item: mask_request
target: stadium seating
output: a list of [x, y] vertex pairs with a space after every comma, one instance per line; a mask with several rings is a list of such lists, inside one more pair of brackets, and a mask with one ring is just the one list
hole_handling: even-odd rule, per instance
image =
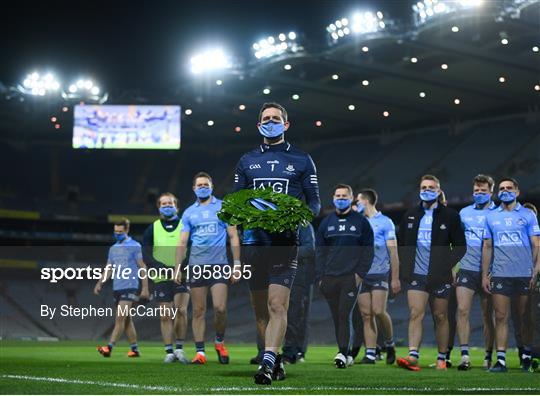
[[[353, 188], [372, 187], [378, 191], [383, 203], [410, 203], [416, 199], [416, 184], [419, 176], [427, 172], [439, 175], [449, 202], [466, 203], [470, 195], [470, 180], [477, 173], [489, 173], [497, 177], [508, 174], [513, 175], [521, 182], [521, 189], [526, 193], [539, 193], [539, 122], [526, 122], [525, 116], [515, 116], [508, 119], [496, 121], [484, 121], [457, 127], [450, 131], [447, 127], [436, 127], [410, 132], [396, 132], [325, 141], [309, 141], [300, 147], [311, 154], [317, 166], [322, 199], [325, 206], [331, 205], [332, 187], [339, 182], [351, 184]], [[191, 179], [196, 172], [205, 170], [215, 178], [215, 194], [221, 196], [231, 191], [235, 165], [242, 154], [250, 148], [245, 145], [208, 145], [197, 142], [185, 143], [180, 151], [105, 151], [73, 150], [68, 147], [41, 142], [29, 147], [2, 146], [1, 166], [12, 169], [0, 181], [0, 208], [36, 210], [52, 213], [88, 214], [121, 213], [154, 213], [155, 209], [149, 199], [149, 192], [173, 191], [179, 195], [181, 209], [192, 202]], [[21, 163], [20, 158], [32, 159]], [[68, 204], [69, 190], [72, 201]]]

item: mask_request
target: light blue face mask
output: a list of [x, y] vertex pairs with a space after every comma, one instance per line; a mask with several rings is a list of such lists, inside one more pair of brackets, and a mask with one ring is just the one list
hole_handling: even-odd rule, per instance
[[195, 194], [199, 199], [205, 199], [209, 197], [212, 193], [212, 188], [208, 187], [200, 187], [194, 190]]
[[435, 201], [437, 199], [438, 195], [438, 193], [434, 191], [429, 190], [425, 190], [420, 192], [419, 196], [422, 201], [427, 202]]
[[500, 191], [498, 195], [499, 198], [503, 203], [508, 204], [516, 200], [516, 194], [515, 192], [507, 191]]
[[350, 199], [345, 199], [339, 198], [341, 199], [334, 199], [333, 201], [334, 205], [338, 210], [342, 211], [346, 210], [351, 206], [352, 202], [352, 200]]
[[160, 214], [167, 218], [173, 218], [177, 213], [177, 209], [173, 206], [163, 206], [165, 207], [160, 207], [159, 210]]
[[491, 195], [487, 193], [474, 193], [473, 196], [474, 202], [479, 205], [483, 205], [489, 202]]
[[363, 213], [365, 209], [365, 207], [362, 203], [358, 202], [356, 204], [358, 214], [359, 213]]
[[259, 131], [261, 135], [267, 138], [275, 138], [283, 134], [285, 130], [285, 125], [282, 123], [280, 123], [272, 121], [269, 121], [265, 123], [261, 123], [258, 127]]
[[127, 236], [126, 235], [125, 233], [118, 233], [114, 232], [113, 235], [116, 241], [120, 243], [121, 242], [125, 240]]

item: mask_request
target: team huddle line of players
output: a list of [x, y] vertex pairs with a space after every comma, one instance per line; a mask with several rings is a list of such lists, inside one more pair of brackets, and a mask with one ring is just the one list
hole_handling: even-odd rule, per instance
[[[193, 179], [193, 190], [197, 200], [178, 217], [178, 201], [172, 193], [163, 193], [156, 202], [161, 217], [146, 229], [141, 246], [129, 236], [129, 221], [125, 219], [114, 224], [115, 243], [109, 251], [108, 264], [138, 267], [175, 268], [176, 278], [153, 278], [153, 298], [162, 308], [178, 308], [176, 320], [166, 313], [161, 316], [160, 325], [166, 353], [164, 361], [189, 363], [183, 349], [187, 328], [187, 305], [192, 301], [192, 328], [196, 352], [190, 363], [205, 364], [205, 319], [207, 295], [210, 290], [214, 312], [215, 348], [220, 363], [228, 364], [229, 356], [224, 340], [227, 321], [227, 286], [247, 277], [256, 323], [259, 355], [251, 361], [259, 364], [254, 383], [270, 385], [272, 381], [285, 379], [284, 360], [280, 352], [286, 332], [291, 289], [296, 276], [315, 262], [313, 280], [327, 301], [334, 321], [338, 352], [333, 361], [337, 368], [346, 368], [352, 364], [363, 342], [365, 349], [364, 364], [375, 364], [378, 333], [384, 334], [387, 364], [396, 362], [392, 322], [386, 308], [389, 288], [394, 295], [403, 287], [406, 291], [410, 313], [408, 332], [409, 354], [396, 360], [399, 366], [414, 371], [420, 370], [419, 351], [422, 335], [422, 322], [428, 301], [433, 314], [438, 350], [436, 369], [446, 370], [449, 333], [448, 299], [454, 289], [457, 301], [457, 330], [461, 351], [460, 370], [470, 370], [469, 345], [469, 316], [474, 294], [478, 293], [482, 302], [486, 353], [483, 367], [493, 372], [505, 372], [510, 306], [515, 305], [523, 347], [519, 350], [525, 371], [531, 366], [530, 298], [533, 282], [540, 271], [540, 231], [535, 213], [518, 202], [519, 188], [517, 181], [508, 177], [498, 183], [499, 207], [492, 200], [495, 184], [491, 176], [479, 175], [473, 179], [473, 204], [457, 212], [445, 205], [439, 180], [434, 175], [423, 175], [419, 185], [420, 204], [408, 210], [400, 221], [397, 236], [391, 220], [376, 209], [377, 193], [371, 189], [362, 190], [354, 200], [352, 188], [345, 184], [336, 185], [333, 196], [335, 210], [321, 221], [316, 233], [311, 225], [282, 233], [270, 233], [260, 229], [240, 230], [217, 219], [222, 202], [212, 194], [213, 181], [209, 174], [200, 171]], [[321, 208], [316, 168], [310, 156], [292, 146], [283, 136], [290, 125], [286, 110], [277, 103], [265, 103], [260, 110], [258, 128], [264, 143], [243, 156], [236, 166], [234, 190], [272, 187], [274, 191], [302, 199], [317, 216]], [[138, 298], [149, 299], [148, 279], [113, 279], [113, 288], [117, 304], [131, 306]], [[117, 317], [109, 344], [97, 348], [103, 356], [110, 356], [116, 342], [124, 330], [131, 345], [129, 356], [139, 356], [135, 330], [131, 317]], [[185, 276], [186, 267], [211, 267], [212, 276]], [[97, 294], [107, 279], [103, 277], [94, 288]], [[315, 260], [302, 260], [311, 249]], [[227, 239], [232, 256], [232, 266], [227, 255]], [[306, 347], [297, 345], [300, 359]], [[496, 360], [492, 367], [492, 354], [495, 346]], [[220, 270], [230, 265], [231, 271]]]

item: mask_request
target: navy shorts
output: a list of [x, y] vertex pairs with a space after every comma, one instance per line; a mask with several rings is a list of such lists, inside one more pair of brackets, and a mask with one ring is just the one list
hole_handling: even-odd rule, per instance
[[114, 295], [115, 303], [117, 304], [121, 301], [126, 301], [137, 302], [139, 299], [139, 290], [137, 289], [122, 289], [120, 290], [114, 290]]
[[378, 290], [389, 291], [389, 276], [387, 272], [383, 274], [369, 274], [365, 276], [361, 284], [359, 293], [361, 294], [370, 292], [374, 290]]
[[248, 279], [250, 290], [254, 291], [261, 290], [267, 290], [270, 284], [276, 284], [291, 288], [297, 271], [297, 262], [298, 246], [269, 246], [247, 245], [242, 250], [243, 255], [244, 273], [244, 277], [246, 273], [246, 265], [250, 266], [251, 275]]
[[153, 294], [154, 301], [159, 302], [173, 302], [175, 294], [184, 293], [189, 293], [189, 285], [184, 281], [179, 285], [172, 281], [163, 281], [161, 282], [154, 283]]
[[492, 294], [499, 294], [507, 296], [524, 295], [528, 295], [530, 292], [530, 277], [492, 277], [490, 282], [490, 290]]
[[449, 282], [435, 289], [431, 287], [427, 283], [427, 276], [423, 275], [413, 274], [410, 281], [407, 286], [407, 290], [414, 290], [423, 291], [437, 298], [448, 299], [452, 286]]
[[482, 276], [480, 271], [474, 271], [470, 270], [460, 269], [457, 274], [457, 287], [465, 287], [474, 291], [481, 292], [483, 291], [482, 284]]
[[[229, 284], [229, 277], [231, 276], [232, 270], [231, 266], [227, 264], [222, 264], [220, 265], [192, 265], [187, 268], [189, 278], [186, 278], [190, 288], [203, 287], [211, 287], [217, 283]], [[195, 271], [194, 267], [199, 267]]]

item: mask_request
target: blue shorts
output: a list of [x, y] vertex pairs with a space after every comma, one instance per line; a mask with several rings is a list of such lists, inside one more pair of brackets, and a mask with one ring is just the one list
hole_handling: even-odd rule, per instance
[[153, 294], [154, 301], [159, 302], [173, 302], [175, 294], [184, 293], [189, 293], [189, 285], [184, 281], [179, 285], [172, 281], [163, 281], [161, 282], [154, 283]]
[[297, 260], [298, 246], [269, 246], [247, 245], [243, 247], [244, 274], [247, 264], [252, 276], [248, 279], [250, 290], [254, 291], [261, 290], [267, 290], [270, 284], [276, 284], [291, 288], [297, 271]]
[[492, 294], [499, 294], [507, 296], [524, 295], [528, 295], [530, 292], [530, 277], [492, 277], [490, 283], [490, 290]]
[[115, 304], [117, 304], [121, 301], [126, 301], [137, 302], [139, 299], [139, 290], [137, 289], [122, 289], [120, 290], [114, 290], [114, 294]]
[[361, 284], [359, 293], [361, 294], [370, 292], [374, 290], [378, 290], [389, 291], [389, 281], [388, 283], [389, 276], [387, 272], [383, 274], [369, 274], [365, 276]]
[[440, 287], [436, 289], [430, 287], [427, 283], [427, 275], [423, 275], [413, 274], [410, 281], [407, 286], [407, 290], [414, 290], [423, 291], [437, 298], [448, 299], [452, 285], [449, 283], [445, 284]]
[[[207, 264], [209, 265], [190, 265], [187, 269], [189, 278], [186, 279], [190, 287], [190, 288], [203, 287], [211, 287], [217, 283], [229, 284], [229, 278], [232, 270], [231, 266], [227, 264], [213, 265]], [[199, 268], [194, 271], [194, 267], [198, 267]]]
[[457, 287], [464, 287], [470, 289], [474, 291], [481, 292], [483, 291], [482, 284], [482, 276], [480, 271], [474, 271], [470, 270], [460, 269], [457, 275]]

